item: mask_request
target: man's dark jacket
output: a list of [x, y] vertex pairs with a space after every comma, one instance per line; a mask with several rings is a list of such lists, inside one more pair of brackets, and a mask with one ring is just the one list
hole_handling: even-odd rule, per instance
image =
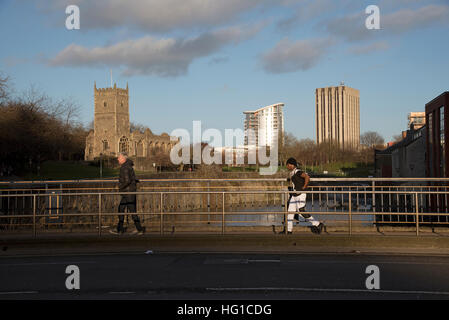
[[[119, 192], [134, 192], [137, 190], [135, 173], [133, 167], [133, 160], [127, 159], [121, 166], [120, 170], [119, 185]], [[123, 195], [121, 200], [128, 202], [136, 202], [136, 195]]]

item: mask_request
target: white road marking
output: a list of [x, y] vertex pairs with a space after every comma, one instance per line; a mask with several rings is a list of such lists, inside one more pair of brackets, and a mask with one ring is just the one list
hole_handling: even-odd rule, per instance
[[449, 295], [449, 292], [429, 291], [414, 291], [392, 290], [380, 290], [354, 289], [335, 289], [327, 288], [329, 289], [317, 288], [287, 288], [265, 287], [261, 287], [259, 288], [206, 288], [207, 291], [220, 291], [224, 292], [229, 291], [229, 292], [234, 291], [292, 291], [315, 292], [330, 292], [353, 293], [378, 293], [401, 294], [419, 294], [442, 295]]
[[240, 264], [259, 263], [279, 263], [282, 261], [278, 259], [207, 259], [202, 263], [207, 264]]
[[[305, 263], [328, 264], [359, 264], [363, 265], [368, 263], [369, 262], [361, 261], [353, 261], [331, 260], [309, 260], [305, 259], [303, 260], [297, 259], [299, 260], [282, 260], [282, 263]], [[379, 265], [386, 264], [400, 265], [404, 264], [409, 265], [449, 265], [449, 262], [425, 262], [403, 261], [376, 261], [374, 258], [371, 262]]]
[[67, 265], [76, 264], [74, 265], [81, 264], [93, 264], [97, 262], [89, 261], [72, 261], [70, 262], [46, 262], [26, 263], [22, 263], [4, 264], [0, 264], [0, 267], [22, 266], [26, 266], [43, 265]]
[[109, 292], [109, 294], [135, 294], [135, 292]]
[[39, 292], [36, 291], [18, 291], [14, 292], [0, 292], [0, 295], [6, 295], [23, 294], [35, 294]]

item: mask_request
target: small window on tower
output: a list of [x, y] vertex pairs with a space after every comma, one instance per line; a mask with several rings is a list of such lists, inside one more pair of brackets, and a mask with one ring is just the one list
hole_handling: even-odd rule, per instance
[[107, 102], [104, 102], [104, 107], [107, 107]]
[[122, 101], [121, 103], [121, 107], [125, 106], [124, 105]]

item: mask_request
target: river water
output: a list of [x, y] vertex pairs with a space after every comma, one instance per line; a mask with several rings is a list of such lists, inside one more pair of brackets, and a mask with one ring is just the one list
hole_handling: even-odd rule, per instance
[[[253, 208], [233, 208], [225, 212], [225, 220], [227, 226], [263, 226], [282, 225], [284, 218], [284, 214], [277, 213], [270, 214], [270, 212], [285, 212], [282, 206], [272, 206]], [[347, 203], [343, 203], [343, 207], [340, 203], [329, 202], [327, 206], [322, 202], [317, 201], [308, 201], [306, 205], [306, 213], [311, 214], [315, 219], [324, 222], [327, 226], [347, 225], [349, 220]], [[373, 214], [371, 205], [361, 205], [357, 206], [354, 202], [353, 206], [352, 219], [353, 225], [372, 226], [375, 219]], [[232, 214], [233, 210], [235, 212], [262, 212], [265, 214]], [[313, 212], [321, 212], [315, 214]]]

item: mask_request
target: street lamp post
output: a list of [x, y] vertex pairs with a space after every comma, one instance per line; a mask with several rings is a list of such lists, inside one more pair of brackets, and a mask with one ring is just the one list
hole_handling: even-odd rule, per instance
[[100, 153], [100, 177], [102, 180], [102, 153]]

